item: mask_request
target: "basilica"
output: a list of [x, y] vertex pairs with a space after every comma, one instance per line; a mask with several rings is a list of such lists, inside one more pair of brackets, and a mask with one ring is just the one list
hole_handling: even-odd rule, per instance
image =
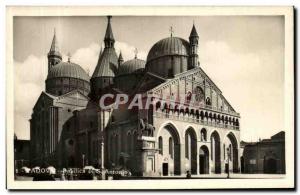
[[[96, 67], [91, 76], [79, 65], [72, 62], [70, 58], [65, 63], [62, 59], [55, 33], [48, 54], [48, 73], [45, 83], [45, 89], [40, 95], [34, 106], [30, 121], [30, 160], [31, 166], [42, 166], [50, 165], [58, 168], [83, 167], [88, 165], [104, 169], [128, 169], [133, 176], [150, 177], [158, 177], [184, 175], [189, 171], [192, 175], [224, 173], [228, 170], [235, 173], [240, 172], [240, 115], [225, 98], [220, 90], [201, 67], [198, 57], [199, 36], [194, 24], [188, 38], [189, 40], [171, 35], [156, 42], [149, 51], [146, 61], [139, 59], [137, 53], [133, 59], [125, 61], [121, 53], [117, 54], [114, 46], [115, 42], [112, 27], [112, 19], [109, 15], [104, 40], [105, 47], [100, 52]], [[150, 99], [150, 106], [129, 108], [127, 103], [115, 107], [117, 99], [111, 98], [105, 101], [105, 109], [100, 106], [99, 100], [107, 94], [117, 95], [125, 94], [132, 100], [138, 93], [143, 105]]]

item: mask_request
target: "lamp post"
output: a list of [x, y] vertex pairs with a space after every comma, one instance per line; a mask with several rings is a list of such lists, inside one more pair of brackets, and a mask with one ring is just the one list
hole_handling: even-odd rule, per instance
[[227, 177], [229, 180], [230, 176], [229, 170], [230, 168], [230, 154], [231, 156], [230, 152], [230, 148], [228, 146], [227, 148], [227, 163], [228, 161], [227, 168], [228, 166], [227, 171]]

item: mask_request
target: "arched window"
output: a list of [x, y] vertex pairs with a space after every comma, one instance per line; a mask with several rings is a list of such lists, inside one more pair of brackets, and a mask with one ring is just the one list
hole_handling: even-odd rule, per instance
[[159, 146], [159, 154], [163, 155], [163, 140], [161, 136], [159, 138], [159, 144], [158, 142]]
[[157, 110], [161, 108], [161, 102], [159, 100], [156, 104], [156, 110]]
[[169, 154], [172, 159], [173, 157], [173, 140], [171, 136], [169, 139]]
[[207, 141], [207, 132], [205, 128], [201, 129], [200, 133], [201, 137], [201, 141]]
[[195, 101], [199, 102], [204, 101], [205, 94], [204, 93], [203, 89], [199, 86], [197, 86], [194, 90], [195, 97]]
[[185, 156], [188, 160], [189, 158], [189, 136], [186, 132], [185, 137]]
[[192, 97], [192, 94], [189, 90], [186, 95], [186, 101], [189, 102], [190, 101]]
[[211, 101], [209, 97], [207, 97], [206, 100], [206, 105], [210, 105], [209, 106], [211, 105]]

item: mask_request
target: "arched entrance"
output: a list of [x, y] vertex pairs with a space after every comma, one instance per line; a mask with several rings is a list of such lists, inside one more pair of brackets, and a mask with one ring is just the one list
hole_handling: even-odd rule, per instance
[[191, 174], [197, 174], [197, 138], [195, 130], [192, 128], [190, 128], [186, 130], [185, 135], [185, 156], [187, 160], [188, 158]]
[[199, 173], [202, 174], [209, 174], [209, 151], [207, 147], [207, 146], [204, 145], [200, 147], [199, 156]]
[[169, 124], [164, 127], [163, 127], [159, 133], [158, 138], [158, 142], [162, 143], [162, 152], [161, 150], [159, 154], [160, 156], [160, 161], [161, 173], [164, 175], [179, 175], [181, 174], [180, 167], [181, 166], [180, 161], [181, 157], [180, 156], [180, 140], [178, 132], [175, 127], [171, 124]]
[[233, 133], [229, 133], [227, 136], [228, 140], [229, 138], [230, 145], [228, 146], [230, 151], [230, 156], [229, 160], [231, 164], [229, 164], [230, 169], [235, 173], [239, 172], [238, 165], [239, 158], [238, 157], [238, 144], [236, 138]]
[[220, 144], [220, 137], [216, 130], [211, 135], [211, 158], [213, 162], [214, 168], [214, 172], [218, 174], [221, 173], [221, 154], [220, 149], [221, 151]]

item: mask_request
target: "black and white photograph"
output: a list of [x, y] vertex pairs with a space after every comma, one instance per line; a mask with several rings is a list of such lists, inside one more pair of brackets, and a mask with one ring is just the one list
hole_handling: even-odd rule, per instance
[[9, 189], [247, 189], [294, 188], [294, 149], [294, 120], [293, 7], [218, 7], [212, 8], [194, 7], [90, 7], [7, 7], [7, 86], [7, 180]]

